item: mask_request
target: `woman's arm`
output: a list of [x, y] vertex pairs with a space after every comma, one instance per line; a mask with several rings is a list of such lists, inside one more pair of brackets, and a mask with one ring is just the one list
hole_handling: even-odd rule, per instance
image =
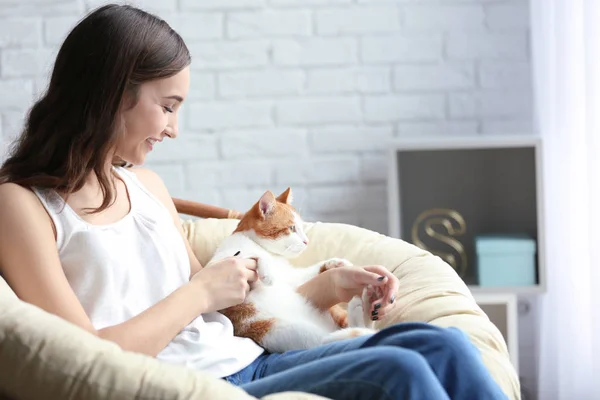
[[374, 288], [373, 292], [380, 294], [371, 300], [371, 312], [378, 303], [378, 313], [381, 318], [392, 309], [394, 301], [394, 296], [398, 288], [398, 280], [386, 267], [375, 265], [369, 266], [354, 266], [334, 268], [321, 273], [298, 288], [297, 292], [304, 296], [316, 307], [324, 311], [336, 304], [349, 301], [354, 295], [361, 295], [364, 288], [370, 285]]
[[104, 328], [96, 332], [97, 336], [117, 343], [122, 349], [154, 356], [164, 349], [173, 338], [195, 318], [202, 313], [209, 311], [208, 302], [200, 300], [198, 294], [202, 292], [202, 287], [196, 283], [190, 282], [180, 287], [165, 298], [136, 316], [120, 324]]
[[234, 259], [225, 261], [217, 268], [204, 269], [189, 282], [158, 303], [126, 322], [99, 330], [95, 329], [65, 277], [58, 255], [52, 221], [37, 197], [31, 191], [14, 184], [2, 184], [0, 188], [0, 261], [0, 271], [19, 298], [60, 317], [102, 338], [113, 341], [125, 350], [156, 356], [189, 322], [202, 313], [216, 310], [242, 301], [246, 293], [249, 280], [253, 279], [255, 272], [248, 269], [256, 266], [253, 261]]
[[337, 295], [336, 291], [332, 290], [333, 286], [332, 273], [334, 270], [332, 269], [319, 274], [313, 278], [297, 288], [297, 292], [309, 300], [317, 309], [324, 311], [341, 302]]

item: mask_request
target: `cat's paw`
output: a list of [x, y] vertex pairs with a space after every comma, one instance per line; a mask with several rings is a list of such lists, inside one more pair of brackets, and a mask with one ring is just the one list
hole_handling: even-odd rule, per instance
[[341, 258], [333, 258], [328, 260], [324, 261], [321, 268], [324, 270], [328, 270], [330, 269], [344, 267], [349, 267], [354, 265], [349, 261], [345, 259]]
[[[378, 319], [377, 311], [375, 309], [375, 313], [371, 314], [371, 303], [372, 305], [371, 293], [373, 289], [371, 285], [363, 288], [362, 296], [360, 296], [360, 301], [363, 309], [363, 315], [364, 327], [372, 329], [375, 325], [374, 321]], [[358, 298], [359, 296], [354, 296]]]
[[348, 327], [365, 327], [365, 313], [363, 303], [363, 299], [359, 296], [354, 296], [349, 302], [347, 306], [347, 313]]

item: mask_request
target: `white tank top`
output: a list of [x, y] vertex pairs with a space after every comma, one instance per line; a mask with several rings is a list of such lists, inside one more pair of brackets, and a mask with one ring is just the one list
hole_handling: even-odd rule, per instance
[[[165, 206], [143, 186], [134, 173], [117, 166], [115, 170], [124, 181], [129, 194], [131, 207], [130, 212], [123, 218], [115, 223], [104, 225], [94, 225], [84, 221], [54, 190], [34, 189], [56, 226], [59, 256], [67, 279], [95, 328], [99, 329], [121, 323], [135, 316], [164, 298], [179, 287], [189, 281], [190, 265], [184, 242]], [[211, 312], [200, 316], [187, 325], [156, 357], [166, 362], [181, 364], [203, 371], [220, 378], [237, 372], [255, 360], [264, 350], [250, 339], [234, 337], [232, 322], [219, 312]]]

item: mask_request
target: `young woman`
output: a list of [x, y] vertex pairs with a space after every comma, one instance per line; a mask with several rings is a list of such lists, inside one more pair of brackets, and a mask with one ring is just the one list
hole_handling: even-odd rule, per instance
[[[151, 171], [125, 165], [141, 165], [154, 146], [178, 136], [177, 114], [188, 93], [190, 56], [182, 38], [161, 19], [130, 6], [106, 5], [89, 14], [74, 28], [60, 48], [47, 91], [31, 108], [21, 136], [0, 171], [0, 271], [19, 297], [129, 351], [137, 352], [204, 371], [240, 386], [255, 397], [290, 390], [310, 392], [334, 399], [499, 399], [505, 397], [484, 366], [476, 349], [461, 331], [416, 323], [397, 324], [371, 336], [284, 354], [268, 354], [251, 340], [234, 336], [231, 321], [215, 311], [243, 302], [250, 283], [256, 279], [256, 261], [230, 258], [208, 268], [202, 268], [185, 239], [177, 213], [163, 181]], [[393, 306], [391, 299], [397, 288], [397, 279], [381, 265], [330, 270], [302, 286], [298, 291], [321, 309], [348, 299], [381, 273], [387, 277], [386, 292], [378, 312], [382, 318]]]

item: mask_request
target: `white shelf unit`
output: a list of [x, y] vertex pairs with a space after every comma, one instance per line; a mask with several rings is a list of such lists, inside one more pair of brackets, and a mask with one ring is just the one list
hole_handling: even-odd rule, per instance
[[541, 139], [537, 136], [524, 134], [520, 135], [484, 136], [448, 137], [444, 138], [434, 137], [395, 139], [390, 142], [388, 153], [388, 180], [387, 184], [388, 202], [388, 231], [390, 236], [410, 241], [410, 238], [405, 238], [401, 235], [403, 222], [401, 212], [402, 204], [401, 200], [402, 184], [399, 180], [398, 167], [398, 152], [407, 151], [463, 150], [474, 149], [529, 148], [534, 149], [535, 161], [537, 240], [537, 284], [529, 286], [493, 287], [484, 287], [476, 285], [469, 285], [470, 290], [475, 294], [495, 293], [499, 295], [506, 292], [520, 294], [542, 293], [546, 291], [546, 275], [544, 257], [545, 252], [544, 227], [543, 189], [542, 170], [542, 146]]
[[519, 338], [518, 315], [518, 299], [516, 294], [512, 293], [506, 293], [482, 294], [473, 294], [477, 303], [488, 316], [492, 322], [501, 332], [507, 344], [510, 359], [518, 375], [519, 373]]

